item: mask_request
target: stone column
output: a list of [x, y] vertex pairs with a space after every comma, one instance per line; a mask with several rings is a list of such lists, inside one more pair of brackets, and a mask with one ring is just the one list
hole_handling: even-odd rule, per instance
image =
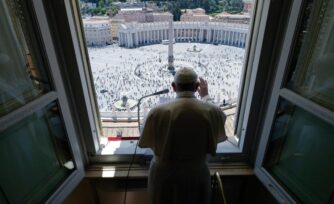
[[194, 29], [190, 29], [190, 40], [193, 41], [193, 39]]
[[144, 44], [144, 31], [141, 31], [141, 44]]
[[232, 30], [231, 33], [230, 44], [233, 45], [234, 41], [234, 32]]
[[140, 34], [140, 43], [143, 44], [143, 31], [141, 31]]
[[207, 30], [207, 34], [206, 38], [208, 43], [211, 43], [211, 32], [212, 32], [210, 28], [208, 29]]
[[135, 34], [135, 46], [138, 46], [139, 45], [139, 41], [138, 36], [139, 35], [137, 31]]
[[149, 37], [150, 43], [153, 43], [153, 30], [149, 30]]
[[231, 39], [231, 31], [228, 31], [228, 37], [227, 44], [230, 45]]
[[158, 40], [158, 30], [153, 31], [155, 32], [155, 42], [159, 41]]
[[140, 37], [141, 35], [141, 31], [138, 31], [137, 34], [138, 45], [142, 44], [141, 43], [141, 39]]
[[133, 46], [132, 39], [132, 33], [128, 33], [127, 36], [128, 43], [128, 47], [132, 47]]
[[182, 29], [178, 28], [177, 32], [178, 38], [178, 40], [180, 40], [181, 30]]
[[119, 45], [122, 46], [122, 34], [118, 32], [118, 37]]
[[240, 47], [241, 45], [241, 34], [242, 33], [238, 32], [237, 37], [237, 46]]
[[151, 41], [151, 37], [150, 32], [152, 31], [148, 30], [147, 33], [147, 42], [150, 43]]
[[223, 40], [224, 44], [227, 44], [227, 32], [228, 31], [224, 30], [224, 36]]
[[124, 44], [127, 48], [128, 46], [128, 44], [127, 33], [124, 33]]
[[162, 39], [162, 30], [160, 29], [158, 30], [159, 34], [159, 41], [163, 40]]

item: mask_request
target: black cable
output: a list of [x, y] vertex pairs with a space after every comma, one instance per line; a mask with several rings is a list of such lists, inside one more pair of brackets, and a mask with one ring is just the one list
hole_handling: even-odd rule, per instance
[[140, 137], [140, 133], [141, 135], [140, 130], [140, 103], [143, 98], [146, 98], [144, 97], [143, 97], [139, 99], [138, 102], [137, 107], [138, 105], [137, 112], [138, 127], [139, 133], [139, 137], [136, 143], [134, 153], [132, 154], [132, 158], [129, 165], [126, 177], [125, 184], [125, 188], [124, 199], [123, 204], [126, 204], [127, 193], [128, 187], [128, 180], [130, 171], [132, 166], [134, 162], [134, 160], [138, 146], [138, 144]]
[[132, 159], [131, 159], [129, 167], [127, 173], [125, 183], [125, 188], [124, 199], [123, 204], [126, 204], [126, 198], [128, 187], [128, 180], [130, 171], [133, 164], [136, 153], [138, 146], [139, 141], [141, 133], [140, 128], [140, 104], [142, 99], [153, 96], [168, 93], [169, 91], [168, 89], [164, 89], [164, 90], [151, 94], [144, 96], [139, 99], [137, 104], [138, 108], [137, 111], [138, 109], [137, 115], [138, 119], [138, 123], [139, 137], [136, 143], [134, 153], [132, 155]]

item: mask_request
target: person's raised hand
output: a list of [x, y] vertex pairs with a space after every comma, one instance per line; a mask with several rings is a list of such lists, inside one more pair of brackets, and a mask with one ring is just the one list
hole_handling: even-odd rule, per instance
[[199, 77], [199, 85], [197, 90], [201, 98], [202, 98], [208, 95], [208, 85], [206, 80], [205, 80], [201, 77]]

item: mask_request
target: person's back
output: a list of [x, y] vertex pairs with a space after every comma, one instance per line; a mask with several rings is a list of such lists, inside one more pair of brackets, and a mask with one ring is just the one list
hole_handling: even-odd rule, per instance
[[222, 121], [221, 112], [218, 107], [201, 101], [196, 99], [189, 92], [185, 92], [178, 95], [178, 97], [172, 102], [159, 106], [153, 110], [146, 120], [152, 120], [152, 126], [154, 126], [155, 134], [154, 142], [155, 140], [154, 149], [155, 155], [164, 160], [180, 160], [202, 158], [206, 156], [206, 154], [214, 154], [216, 143], [216, 138], [210, 138], [209, 136], [218, 134], [217, 124], [222, 128], [223, 128], [224, 121]]
[[[150, 202], [153, 204], [176, 204], [180, 203], [185, 204], [205, 204], [210, 202], [210, 174], [206, 162], [206, 155], [210, 154], [214, 155], [219, 137], [226, 139], [224, 127], [225, 116], [220, 109], [212, 104], [206, 103], [196, 99], [194, 94], [200, 84], [197, 81], [197, 75], [191, 70], [186, 69], [184, 74], [191, 74], [192, 83], [188, 84], [182, 88], [183, 85], [173, 83], [172, 85], [177, 94], [177, 98], [173, 101], [159, 106], [151, 110], [146, 119], [139, 145], [141, 147], [150, 147], [154, 153], [154, 157], [151, 163], [149, 177], [148, 188], [150, 196]], [[179, 82], [177, 77], [181, 75], [182, 82], [187, 81], [182, 78], [183, 74], [181, 69], [181, 73], [177, 73], [174, 81]]]

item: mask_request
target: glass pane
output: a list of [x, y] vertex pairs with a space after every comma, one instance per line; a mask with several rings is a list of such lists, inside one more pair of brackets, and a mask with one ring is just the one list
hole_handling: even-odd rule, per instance
[[26, 14], [25, 7], [18, 2], [20, 1], [9, 1], [8, 5], [5, 1], [0, 1], [0, 11], [1, 15], [0, 22], [0, 84], [0, 116], [1, 116], [23, 105], [47, 91], [49, 88], [48, 80], [45, 74], [42, 70], [43, 66], [40, 61], [36, 60], [42, 58], [35, 53], [37, 41], [32, 38], [34, 33], [35, 33]]
[[[143, 119], [151, 109], [158, 105], [174, 99], [176, 94], [171, 87], [174, 72], [181, 67], [190, 67], [208, 81], [210, 96], [215, 104], [221, 107], [227, 117], [225, 125], [227, 135], [234, 139], [235, 135], [236, 114], [239, 91], [243, 70], [247, 44], [253, 13], [254, 1], [250, 0], [244, 1], [239, 0], [234, 2], [212, 1], [180, 1], [122, 2], [105, 1], [89, 2], [80, 1], [80, 5], [83, 22], [83, 29], [89, 56], [90, 64], [97, 103], [100, 114], [103, 134], [99, 140], [105, 147], [101, 154], [133, 154], [136, 145], [135, 141], [139, 136], [137, 121]], [[148, 98], [142, 101], [140, 108], [140, 118], [137, 120], [137, 101], [141, 97], [164, 89], [170, 89], [169, 93]], [[217, 152], [228, 151], [224, 143], [218, 146]], [[196, 97], [200, 98], [196, 92]]]
[[334, 28], [334, 0], [329, 0], [317, 1], [309, 0], [304, 12], [304, 17], [302, 21], [301, 27], [297, 41], [297, 45], [293, 57], [292, 70], [289, 77], [287, 86], [302, 95], [334, 111]]
[[334, 169], [334, 150], [333, 146], [334, 142], [334, 127], [302, 109], [284, 100], [282, 100], [278, 109], [276, 119], [272, 131], [264, 166], [274, 177], [297, 197], [303, 203], [330, 203], [334, 192], [334, 179], [333, 175]]
[[0, 133], [0, 160], [2, 164], [0, 170], [0, 177], [1, 197], [11, 203], [43, 203], [50, 195], [67, 177], [75, 169], [65, 131], [62, 125], [62, 121], [59, 115], [59, 109], [55, 102], [45, 108], [24, 119], [15, 125]]

